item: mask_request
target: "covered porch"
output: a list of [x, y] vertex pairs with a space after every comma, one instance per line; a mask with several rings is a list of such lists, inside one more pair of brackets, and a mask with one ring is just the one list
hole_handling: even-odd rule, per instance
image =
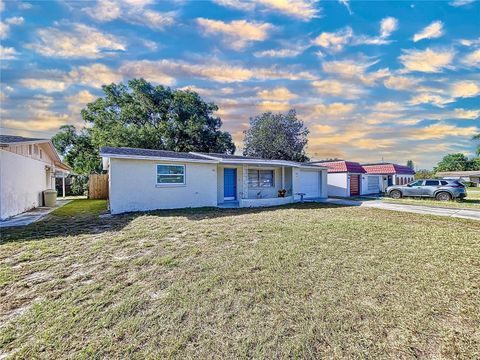
[[217, 201], [219, 206], [224, 207], [249, 207], [276, 206], [291, 203], [305, 196], [308, 198], [322, 198], [326, 197], [321, 188], [323, 172], [318, 167], [283, 164], [242, 164], [218, 164], [218, 186]]

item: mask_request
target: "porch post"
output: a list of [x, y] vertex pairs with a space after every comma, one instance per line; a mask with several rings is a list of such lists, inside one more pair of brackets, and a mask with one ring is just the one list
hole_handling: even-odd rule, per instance
[[63, 173], [62, 171], [62, 197], [65, 198], [66, 194], [65, 195], [66, 191], [65, 176], [65, 175], [64, 171]]
[[242, 198], [245, 199], [249, 198], [248, 197], [248, 165], [245, 165], [244, 163], [243, 168], [243, 194]]
[[281, 168], [281, 189], [284, 189], [285, 187], [285, 169], [283, 165]]

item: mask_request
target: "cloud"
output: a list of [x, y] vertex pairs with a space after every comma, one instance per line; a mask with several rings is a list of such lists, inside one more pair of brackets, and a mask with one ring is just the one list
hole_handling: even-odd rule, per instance
[[443, 23], [440, 21], [434, 21], [429, 25], [419, 32], [414, 35], [413, 39], [414, 43], [424, 39], [426, 39], [438, 38], [444, 35], [443, 27]]
[[2, 119], [2, 126], [15, 129], [24, 130], [47, 131], [57, 129], [61, 126], [69, 122], [69, 118], [68, 114], [51, 111], [50, 108], [55, 102], [52, 97], [43, 95], [37, 95], [30, 99], [27, 100], [22, 103], [22, 108], [16, 112], [22, 114], [22, 118], [13, 118], [9, 117]]
[[287, 111], [292, 108], [288, 102], [280, 101], [261, 101], [257, 106], [258, 107], [259, 111], [268, 112], [283, 112]]
[[83, 108], [85, 108], [86, 104], [92, 102], [97, 98], [87, 90], [83, 90], [71, 95], [65, 97], [65, 100], [68, 104], [67, 109], [74, 115], [80, 116], [80, 113]]
[[379, 35], [374, 37], [363, 35], [355, 35], [350, 27], [348, 26], [335, 32], [323, 32], [313, 40], [313, 44], [324, 48], [332, 52], [338, 52], [348, 45], [382, 45], [390, 43], [389, 37], [398, 27], [398, 21], [392, 17], [388, 17], [381, 20], [380, 25], [380, 30]]
[[453, 136], [470, 137], [474, 135], [480, 131], [480, 129], [473, 127], [459, 127], [452, 125], [446, 124], [440, 123], [442, 124], [435, 124], [422, 128], [408, 129], [410, 130], [405, 131], [405, 135], [413, 139], [420, 140], [426, 140], [446, 138], [446, 137]]
[[313, 107], [310, 117], [318, 117], [337, 118], [341, 118], [350, 113], [353, 112], [356, 106], [351, 103], [346, 103], [337, 102], [329, 104], [318, 104]]
[[313, 44], [330, 50], [334, 52], [337, 52], [342, 50], [344, 46], [348, 44], [353, 36], [353, 30], [349, 27], [340, 30], [336, 32], [323, 32], [313, 40]]
[[68, 81], [62, 80], [48, 79], [30, 78], [20, 79], [19, 83], [24, 87], [31, 89], [41, 89], [47, 92], [56, 92], [65, 90], [69, 85]]
[[451, 93], [453, 97], [458, 98], [463, 98], [472, 97], [480, 95], [480, 88], [479, 84], [473, 81], [459, 81], [454, 83], [451, 87]]
[[235, 20], [227, 23], [219, 20], [214, 20], [202, 18], [198, 18], [197, 22], [201, 27], [205, 35], [215, 34], [219, 34], [223, 36], [224, 44], [229, 47], [236, 50], [242, 50], [252, 42], [257, 41], [265, 41], [269, 36], [269, 32], [273, 29], [273, 25], [266, 23], [247, 22], [246, 20]]
[[5, 47], [1, 45], [0, 46], [0, 60], [13, 60], [17, 58], [18, 52], [12, 47]]
[[316, 7], [318, 0], [258, 0], [254, 1], [234, 0], [214, 0], [215, 3], [222, 6], [233, 8], [238, 10], [251, 11], [255, 10], [259, 11], [258, 6], [263, 7], [262, 11], [277, 11], [284, 14], [298, 19], [302, 21], [309, 21], [314, 18], [318, 18], [320, 15], [320, 9]]
[[478, 49], [470, 53], [463, 57], [463, 58], [461, 61], [463, 64], [469, 67], [480, 67], [480, 49]]
[[116, 52], [126, 50], [126, 46], [123, 41], [112, 35], [101, 32], [94, 28], [78, 23], [67, 26], [43, 28], [36, 31], [37, 38], [35, 42], [28, 44], [27, 47], [30, 48], [44, 56], [50, 57], [69, 58], [83, 58], [94, 59], [113, 54]]
[[398, 58], [405, 67], [404, 72], [411, 72], [416, 71], [420, 72], [435, 73], [443, 71], [444, 68], [449, 68], [453, 60], [455, 54], [453, 50], [441, 50], [435, 51], [428, 48], [425, 50], [403, 50], [403, 54]]
[[[80, 66], [74, 69], [68, 73], [68, 77], [70, 82], [78, 83], [92, 87], [100, 87], [103, 85], [121, 82], [124, 76], [118, 72], [111, 69], [107, 66], [99, 63], [95, 63], [90, 65]], [[144, 75], [147, 77], [148, 74]]]
[[416, 95], [411, 99], [409, 103], [412, 105], [415, 105], [427, 103], [440, 107], [442, 107], [446, 104], [451, 102], [455, 100], [451, 98], [446, 98], [439, 95], [426, 93], [422, 93], [417, 95]]
[[384, 84], [386, 88], [397, 90], [414, 90], [417, 85], [421, 82], [421, 81], [422, 80], [411, 77], [397, 76], [390, 76], [384, 80]]
[[343, 97], [347, 99], [355, 99], [365, 94], [365, 90], [361, 87], [355, 84], [348, 82], [332, 79], [325, 80], [321, 80], [313, 81], [312, 84], [315, 89], [319, 94], [323, 95], [327, 95], [339, 97]]
[[454, 0], [450, 2], [449, 1], [449, 5], [456, 7], [458, 7], [470, 4], [474, 2], [476, 0]]
[[119, 19], [132, 24], [146, 26], [155, 30], [162, 30], [175, 23], [176, 12], [159, 12], [145, 7], [151, 3], [150, 1], [136, 1], [122, 0], [118, 1], [108, 0], [98, 0], [95, 6], [91, 7], [85, 7], [82, 10], [95, 20], [101, 22], [108, 22]]
[[286, 15], [291, 16], [303, 21], [309, 21], [314, 18], [318, 18], [320, 11], [316, 6], [318, 0], [257, 0], [257, 4], [258, 3], [272, 10], [281, 12]]
[[460, 39], [459, 42], [461, 45], [466, 46], [476, 46], [480, 45], [480, 37], [476, 39]]
[[312, 126], [312, 130], [317, 133], [328, 134], [329, 134], [333, 133], [337, 131], [337, 128], [333, 126], [329, 125], [318, 124]]
[[308, 47], [309, 46], [298, 45], [290, 47], [277, 49], [273, 49], [255, 52], [254, 55], [256, 57], [273, 57], [284, 58], [295, 57], [303, 53]]
[[360, 81], [367, 85], [373, 85], [377, 81], [390, 75], [389, 69], [381, 69], [373, 72], [367, 73], [367, 69], [378, 62], [375, 60], [359, 60], [343, 60], [324, 62], [322, 65], [324, 72], [338, 75], [343, 78]]
[[298, 97], [297, 95], [289, 91], [289, 89], [285, 87], [279, 87], [269, 90], [263, 90], [258, 92], [256, 95], [262, 99], [266, 100], [287, 101]]
[[460, 119], [467, 119], [472, 120], [476, 119], [480, 117], [480, 110], [476, 110], [457, 108], [459, 109], [454, 109], [452, 116], [452, 117]]
[[0, 21], [0, 39], [6, 39], [10, 31], [10, 26], [15, 26], [20, 25], [24, 23], [24, 18], [22, 17], [9, 17], [11, 18], [6, 18], [5, 21]]
[[352, 12], [350, 7], [349, 0], [338, 0], [340, 4], [344, 5], [351, 16], [354, 13]]

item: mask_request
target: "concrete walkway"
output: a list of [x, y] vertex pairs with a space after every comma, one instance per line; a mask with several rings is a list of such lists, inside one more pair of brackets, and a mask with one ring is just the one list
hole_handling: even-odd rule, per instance
[[358, 206], [365, 207], [404, 212], [451, 217], [458, 218], [471, 219], [480, 221], [480, 210], [458, 209], [452, 208], [434, 207], [413, 205], [401, 204], [395, 204], [383, 202], [381, 200], [363, 201], [359, 201], [344, 199], [338, 199], [328, 198], [330, 199], [321, 200], [320, 202], [339, 205], [350, 206]]
[[38, 221], [45, 217], [47, 215], [54, 210], [68, 203], [73, 200], [65, 200], [61, 199], [57, 200], [56, 207], [41, 207], [35, 208], [26, 212], [16, 215], [8, 219], [0, 221], [0, 228], [13, 227], [25, 226]]

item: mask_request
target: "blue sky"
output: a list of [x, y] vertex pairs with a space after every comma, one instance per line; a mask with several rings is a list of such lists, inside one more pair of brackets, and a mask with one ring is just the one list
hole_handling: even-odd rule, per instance
[[447, 153], [458, 152], [473, 156], [475, 145], [471, 138], [480, 128], [480, 2], [464, 0], [414, 2], [273, 0], [241, 1], [234, 0], [157, 2], [146, 0], [56, 2], [55, 1], [1, 2], [1, 132], [31, 136], [51, 136], [64, 123], [83, 126], [79, 110], [100, 95], [102, 84], [142, 77], [154, 83], [194, 90], [220, 107], [218, 113], [241, 151], [242, 133], [248, 126], [249, 118], [264, 111], [285, 111], [294, 107], [310, 131], [308, 152], [313, 159], [337, 157], [363, 162], [383, 159], [403, 163], [412, 158], [419, 168], [431, 167]]

